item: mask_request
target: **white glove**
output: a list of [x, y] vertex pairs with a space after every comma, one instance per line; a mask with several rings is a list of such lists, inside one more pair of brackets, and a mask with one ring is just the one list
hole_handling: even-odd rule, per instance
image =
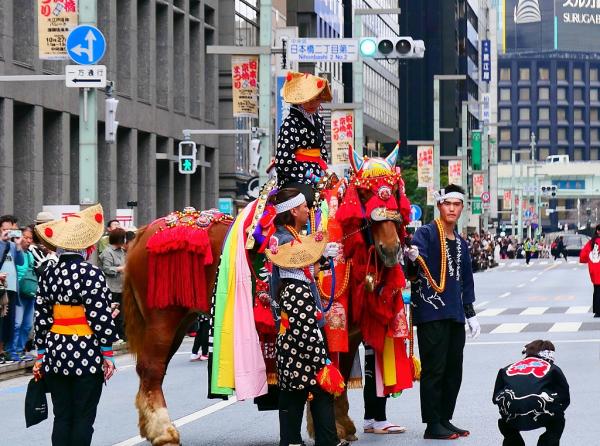
[[479, 336], [481, 332], [481, 327], [476, 316], [467, 319], [466, 321], [468, 325], [470, 332], [470, 338], [475, 339]]
[[328, 258], [335, 258], [338, 256], [340, 248], [340, 244], [339, 244], [335, 242], [328, 242], [323, 253], [323, 257]]
[[404, 250], [404, 255], [409, 258], [410, 261], [415, 262], [419, 255], [419, 251], [417, 247], [416, 246], [412, 246], [410, 247], [405, 247]]

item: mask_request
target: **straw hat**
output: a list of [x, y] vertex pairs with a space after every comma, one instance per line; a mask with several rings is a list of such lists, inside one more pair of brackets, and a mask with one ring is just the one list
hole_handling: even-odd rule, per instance
[[44, 211], [38, 213], [35, 220], [36, 224], [41, 224], [49, 222], [55, 219], [52, 213]]
[[286, 78], [286, 81], [283, 87], [283, 99], [290, 104], [302, 104], [318, 98], [323, 102], [328, 102], [332, 101], [332, 95], [328, 80], [308, 73], [304, 73], [289, 71]]
[[87, 208], [82, 211], [60, 219], [37, 225], [35, 229], [38, 235], [44, 242], [56, 247], [71, 250], [83, 250], [95, 244], [102, 237], [104, 230], [104, 221], [102, 205], [98, 204]]
[[275, 265], [286, 268], [303, 268], [319, 261], [323, 253], [328, 242], [327, 233], [314, 233], [307, 236], [299, 235], [300, 243], [288, 243], [278, 246], [275, 250], [267, 249], [265, 251], [267, 258], [272, 261]]

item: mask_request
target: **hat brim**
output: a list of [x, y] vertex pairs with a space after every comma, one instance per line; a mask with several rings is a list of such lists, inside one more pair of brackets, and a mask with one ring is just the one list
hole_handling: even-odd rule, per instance
[[37, 235], [44, 243], [57, 248], [61, 248], [69, 250], [83, 250], [97, 243], [104, 233], [104, 222], [102, 206], [98, 204], [93, 206], [89, 207], [78, 213], [68, 216], [63, 219], [55, 220], [45, 223], [36, 225], [35, 230]]

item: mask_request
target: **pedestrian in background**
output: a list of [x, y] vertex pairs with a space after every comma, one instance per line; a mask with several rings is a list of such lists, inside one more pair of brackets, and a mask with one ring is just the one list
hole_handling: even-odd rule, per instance
[[[34, 268], [37, 275], [40, 276], [47, 267], [56, 264], [58, 260], [58, 258], [54, 252], [47, 246], [42, 243], [34, 229], [33, 234], [33, 242], [30, 246], [29, 249], [33, 256], [34, 260]], [[52, 221], [54, 218], [52, 214], [48, 212], [39, 212], [36, 217], [35, 225], [38, 225]]]
[[69, 217], [36, 226], [36, 232], [45, 243], [55, 246], [59, 255], [58, 264], [47, 269], [40, 278], [35, 307], [35, 340], [38, 355], [33, 370], [35, 379], [44, 379], [51, 394], [54, 416], [52, 446], [90, 446], [92, 439], [94, 421], [104, 382], [110, 379], [115, 370], [112, 345], [117, 339], [115, 327], [110, 308], [111, 298], [104, 274], [100, 269], [86, 260], [87, 249], [97, 243], [103, 232], [102, 206], [95, 205]]
[[99, 258], [100, 266], [106, 277], [107, 284], [112, 294], [112, 299], [113, 311], [115, 315], [115, 323], [119, 337], [123, 342], [125, 339], [123, 316], [120, 307], [122, 301], [123, 281], [123, 275], [125, 267], [126, 257], [126, 252], [124, 248], [126, 241], [126, 232], [124, 229], [117, 227], [110, 232], [108, 238], [109, 245], [103, 251]]
[[600, 223], [595, 227], [595, 231], [590, 241], [585, 245], [580, 254], [580, 263], [587, 263], [590, 276], [594, 289], [593, 298], [593, 312], [595, 318], [600, 317]]
[[202, 313], [198, 315], [197, 328], [195, 335], [194, 343], [192, 348], [192, 352], [190, 356], [190, 361], [204, 361], [208, 360], [208, 345], [210, 325], [210, 320], [208, 316]]
[[555, 363], [555, 348], [552, 342], [545, 340], [536, 340], [524, 346], [522, 353], [524, 358], [501, 369], [498, 373], [493, 394], [492, 402], [498, 406], [501, 418], [498, 422], [498, 427], [504, 438], [502, 446], [526, 446], [520, 432], [543, 428], [547, 429], [539, 438], [537, 446], [558, 446], [565, 426], [564, 413], [570, 403], [570, 393], [568, 383], [562, 371]]
[[526, 264], [529, 265], [533, 251], [532, 243], [529, 237], [525, 239], [523, 247], [524, 247]]
[[120, 228], [120, 223], [117, 219], [113, 219], [108, 221], [105, 234], [102, 237], [98, 243], [98, 255], [101, 255], [105, 248], [110, 244], [109, 240], [109, 236], [111, 232], [115, 229]]
[[556, 242], [556, 250], [554, 258], [555, 262], [559, 257], [563, 256], [566, 262], [568, 262], [566, 249], [564, 243], [563, 236], [559, 236]]

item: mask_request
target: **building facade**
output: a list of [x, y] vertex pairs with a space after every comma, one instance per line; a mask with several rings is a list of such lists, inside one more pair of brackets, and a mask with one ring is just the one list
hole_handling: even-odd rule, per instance
[[[114, 81], [116, 96], [120, 101], [117, 113], [119, 125], [116, 145], [104, 142], [104, 93], [98, 90], [98, 194], [108, 219], [114, 216], [117, 208], [126, 208], [128, 201], [138, 201], [136, 224], [144, 224], [175, 209], [190, 205], [202, 208], [215, 206], [218, 195], [218, 139], [212, 135], [195, 139], [199, 147], [200, 165], [195, 175], [180, 175], [177, 166], [177, 148], [183, 129], [216, 128], [219, 114], [217, 65], [214, 56], [205, 56], [205, 46], [216, 42], [220, 2], [216, 0], [97, 0], [98, 26], [107, 39], [107, 51], [101, 63], [107, 66], [108, 78]], [[77, 90], [65, 87], [64, 80], [37, 82], [0, 82], [0, 213], [14, 213], [24, 225], [30, 223], [43, 205], [79, 204], [79, 99]], [[0, 3], [0, 75], [63, 74], [66, 61], [41, 61], [38, 56], [36, 1], [7, 0]]]

